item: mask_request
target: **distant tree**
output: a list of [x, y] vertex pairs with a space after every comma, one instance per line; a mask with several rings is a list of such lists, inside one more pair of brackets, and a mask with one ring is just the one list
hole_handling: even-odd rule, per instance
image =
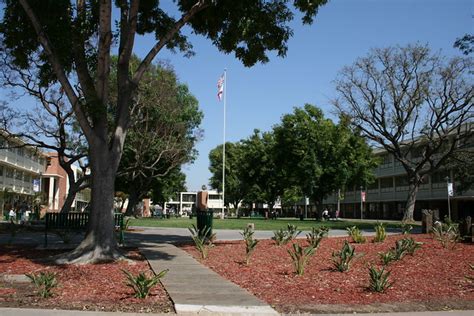
[[431, 53], [429, 47], [418, 45], [409, 45], [405, 47], [393, 47], [372, 50], [368, 57], [360, 58], [351, 66], [343, 68], [336, 82], [336, 87], [339, 97], [334, 102], [339, 111], [350, 117], [351, 121], [371, 143], [379, 145], [400, 162], [407, 174], [409, 185], [409, 191], [403, 220], [412, 221], [418, 189], [423, 180], [423, 176], [434, 172], [444, 165], [453, 154], [462, 139], [472, 136], [472, 128], [469, 123], [473, 117], [473, 101], [474, 91], [472, 77], [472, 58], [453, 58], [449, 60], [441, 56]]
[[247, 199], [251, 200], [254, 202], [264, 203], [268, 205], [268, 209], [271, 215], [275, 204], [283, 193], [284, 189], [284, 170], [278, 166], [275, 157], [275, 138], [272, 132], [262, 132], [255, 129], [253, 135], [242, 141], [244, 152], [242, 165], [245, 171], [242, 175], [243, 180], [247, 185], [249, 189]]
[[[182, 165], [193, 161], [197, 153], [194, 147], [201, 135], [200, 125], [203, 114], [198, 108], [198, 102], [185, 85], [179, 83], [174, 72], [168, 65], [152, 65], [145, 75], [139, 86], [137, 94], [137, 101], [132, 111], [130, 129], [124, 146], [124, 150], [117, 174], [116, 183], [117, 190], [125, 192], [129, 195], [126, 215], [132, 215], [138, 202], [149, 194], [157, 178], [165, 177], [170, 171], [178, 168]], [[138, 65], [139, 60], [132, 60]]]
[[473, 52], [474, 52], [474, 35], [469, 34], [465, 34], [462, 38], [458, 38], [455, 42], [453, 46], [456, 48], [460, 49], [463, 53], [463, 54], [468, 55]]
[[[117, 248], [113, 223], [114, 183], [130, 121], [130, 116], [140, 81], [155, 57], [164, 49], [179, 50], [192, 55], [192, 46], [182, 29], [188, 26], [190, 33], [203, 36], [224, 53], [232, 53], [247, 66], [269, 61], [268, 52], [272, 51], [279, 56], [286, 56], [287, 43], [292, 34], [289, 23], [295, 16], [294, 9], [301, 11], [303, 23], [311, 23], [318, 10], [328, 0], [253, 0], [231, 1], [197, 0], [176, 0], [178, 19], [171, 10], [163, 9], [163, 1], [153, 0], [147, 1], [109, 0], [93, 1], [89, 0], [77, 1], [4, 0], [5, 7], [0, 26], [2, 44], [14, 58], [13, 63], [25, 69], [35, 69], [44, 85], [58, 81], [69, 102], [89, 146], [88, 151], [92, 181], [92, 202], [88, 228], [84, 239], [78, 247], [58, 261], [67, 263], [108, 261], [123, 257]], [[130, 62], [137, 35], [154, 34], [155, 41], [136, 71], [131, 71]], [[116, 47], [119, 58], [117, 74], [117, 102], [111, 103], [109, 98], [111, 53]], [[31, 56], [39, 56], [40, 64], [30, 65]], [[112, 14], [114, 7], [117, 11], [117, 15]]]
[[[232, 205], [238, 216], [239, 214], [239, 206], [247, 194], [248, 189], [247, 185], [243, 180], [242, 174], [247, 171], [243, 167], [243, 160], [244, 148], [241, 142], [234, 142], [236, 143], [227, 142], [226, 145], [225, 192], [225, 205]], [[209, 152], [209, 158], [210, 164], [209, 168], [211, 175], [209, 182], [212, 188], [222, 192], [222, 184], [223, 158], [222, 154], [223, 150], [223, 145], [219, 145]]]
[[307, 103], [303, 108], [295, 108], [293, 113], [284, 115], [281, 123], [274, 128], [276, 144], [275, 151], [277, 169], [285, 172], [285, 188], [299, 188], [301, 193], [320, 205], [324, 198], [339, 189], [355, 185], [365, 185], [373, 181], [372, 171], [376, 164], [369, 147], [359, 135], [350, 129], [347, 120], [343, 116], [337, 125], [330, 120], [325, 118], [321, 110]]
[[175, 197], [177, 193], [182, 192], [187, 190], [185, 185], [186, 181], [186, 176], [179, 168], [175, 168], [169, 172], [166, 176], [157, 178], [156, 177], [152, 185], [151, 194], [152, 200], [156, 203], [161, 204], [162, 207], [164, 207], [164, 203], [169, 201], [173, 197]]

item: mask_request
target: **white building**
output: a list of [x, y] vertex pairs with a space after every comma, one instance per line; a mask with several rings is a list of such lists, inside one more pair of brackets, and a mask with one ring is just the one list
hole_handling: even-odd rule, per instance
[[[165, 203], [165, 209], [172, 209], [176, 212], [181, 215], [185, 215], [191, 212], [194, 205], [196, 205], [197, 197], [197, 192], [190, 191], [192, 192], [179, 192], [176, 197]], [[217, 213], [222, 211], [223, 205], [222, 193], [220, 193], [215, 190], [208, 190], [208, 209], [213, 211]]]
[[46, 169], [47, 161], [47, 156], [43, 153], [35, 148], [24, 146], [24, 143], [18, 139], [12, 139], [6, 140], [0, 137], [0, 168], [0, 206], [2, 213], [8, 212], [8, 208], [14, 208], [18, 209], [25, 205], [31, 206], [35, 197], [39, 195], [40, 189], [40, 178]]

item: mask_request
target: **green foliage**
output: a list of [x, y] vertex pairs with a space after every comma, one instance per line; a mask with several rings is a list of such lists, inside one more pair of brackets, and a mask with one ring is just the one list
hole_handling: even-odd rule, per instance
[[355, 257], [355, 248], [350, 245], [347, 241], [344, 241], [344, 244], [341, 250], [337, 252], [333, 252], [332, 254], [333, 264], [336, 269], [341, 272], [344, 272], [349, 270], [351, 262]]
[[297, 226], [292, 224], [287, 224], [287, 242], [294, 240], [302, 231], [299, 231]]
[[293, 262], [294, 267], [297, 275], [302, 276], [304, 273], [304, 269], [307, 263], [315, 251], [315, 247], [309, 246], [305, 248], [301, 247], [298, 243], [293, 243], [293, 250], [289, 249], [288, 252]]
[[401, 226], [403, 236], [404, 235], [410, 234], [413, 229], [413, 226], [407, 223], [403, 222]]
[[188, 228], [192, 236], [192, 238], [195, 244], [196, 249], [200, 252], [202, 260], [207, 258], [209, 249], [213, 247], [213, 243], [215, 239], [215, 233], [211, 234], [209, 234], [211, 230], [211, 228], [209, 227], [205, 227], [204, 230], [200, 231], [198, 230], [194, 224], [193, 223], [192, 228]]
[[393, 261], [396, 260], [394, 251], [390, 250], [386, 252], [383, 252], [379, 253], [379, 255], [383, 265], [387, 266], [388, 265]]
[[[239, 204], [248, 194], [249, 192], [249, 186], [245, 179], [244, 172], [247, 172], [248, 165], [244, 159], [244, 154], [245, 150], [244, 145], [240, 142], [230, 143], [232, 142], [226, 142], [226, 165], [225, 188], [226, 192], [225, 197], [225, 201], [226, 205], [232, 204], [237, 208]], [[222, 191], [222, 174], [223, 168], [222, 161], [223, 146], [220, 145], [210, 151], [209, 156], [209, 171], [211, 172], [210, 185], [215, 189]]]
[[151, 290], [168, 271], [168, 269], [162, 271], [156, 275], [151, 276], [147, 276], [144, 272], [140, 272], [138, 275], [134, 276], [128, 271], [122, 269], [122, 271], [126, 276], [127, 280], [126, 281], [126, 285], [130, 287], [134, 290], [134, 297], [143, 299], [147, 297]]
[[359, 228], [355, 226], [351, 226], [353, 227], [347, 227], [346, 229], [348, 233], [348, 235], [352, 238], [353, 242], [358, 243], [365, 243], [366, 241], [366, 237], [363, 236]]
[[381, 293], [385, 292], [388, 288], [392, 286], [392, 283], [389, 282], [390, 271], [385, 271], [384, 268], [383, 268], [379, 270], [372, 266], [370, 266], [369, 269], [369, 274], [370, 278], [369, 289], [372, 291], [376, 292]]
[[25, 274], [32, 282], [34, 284], [38, 291], [38, 295], [43, 298], [47, 298], [52, 296], [53, 295], [52, 291], [58, 284], [56, 276], [56, 274], [52, 272], [41, 272], [38, 274]]
[[461, 238], [459, 229], [459, 225], [450, 221], [445, 218], [445, 222], [435, 224], [433, 227], [433, 235], [435, 239], [439, 241], [444, 248], [449, 249], [453, 249], [460, 240]]
[[339, 124], [335, 124], [332, 120], [325, 118], [321, 109], [306, 103], [303, 108], [295, 108], [293, 113], [284, 115], [280, 124], [274, 128], [275, 140], [275, 164], [283, 171], [286, 188], [299, 187], [304, 196], [308, 196], [314, 201], [320, 201], [340, 188], [356, 184], [364, 185], [373, 181], [373, 169], [376, 165], [376, 160], [373, 156], [370, 148], [357, 132], [349, 128], [349, 120], [345, 118], [340, 119]]
[[375, 226], [375, 236], [373, 240], [375, 242], [383, 242], [386, 238], [387, 237], [385, 227], [383, 223], [377, 223]]
[[325, 226], [320, 226], [322, 227], [312, 227], [310, 233], [306, 234], [307, 240], [310, 245], [311, 246], [316, 249], [318, 248], [320, 243], [324, 237], [327, 237], [329, 230], [329, 228]]
[[395, 247], [391, 249], [391, 251], [393, 255], [393, 259], [396, 260], [400, 260], [407, 254], [414, 255], [414, 252], [421, 247], [422, 243], [416, 242], [413, 238], [409, 237], [411, 238], [404, 238], [396, 241], [395, 243]]
[[286, 244], [288, 242], [287, 235], [287, 231], [283, 229], [278, 229], [280, 230], [274, 231], [274, 235], [271, 240], [275, 240], [276, 244], [279, 246]]
[[250, 262], [250, 260], [251, 256], [255, 249], [259, 241], [253, 238], [254, 231], [250, 228], [246, 227], [241, 234], [243, 237], [244, 241], [246, 245], [246, 262], [247, 266]]
[[420, 248], [421, 248], [422, 243], [420, 242], [416, 242], [413, 238], [409, 237], [411, 238], [406, 238], [402, 239], [403, 246], [406, 250], [408, 254], [413, 256], [416, 250]]

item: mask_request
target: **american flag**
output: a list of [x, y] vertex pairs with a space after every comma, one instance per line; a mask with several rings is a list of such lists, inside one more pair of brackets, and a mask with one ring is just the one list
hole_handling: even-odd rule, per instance
[[224, 91], [224, 75], [222, 75], [219, 79], [217, 83], [218, 92], [217, 95], [218, 100], [221, 102]]

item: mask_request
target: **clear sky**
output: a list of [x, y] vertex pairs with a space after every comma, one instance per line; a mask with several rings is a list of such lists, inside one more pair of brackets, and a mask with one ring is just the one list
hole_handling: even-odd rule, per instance
[[[280, 121], [281, 116], [292, 111], [293, 107], [309, 103], [319, 106], [330, 116], [332, 110], [329, 100], [334, 97], [334, 86], [332, 82], [342, 67], [352, 63], [358, 57], [366, 55], [370, 48], [419, 42], [428, 45], [434, 50], [442, 50], [442, 54], [449, 56], [460, 55], [459, 51], [452, 47], [456, 38], [468, 33], [474, 33], [474, 0], [332, 0], [319, 11], [313, 25], [304, 27], [298, 19], [293, 22], [294, 35], [288, 43], [289, 49], [286, 58], [273, 57], [268, 64], [246, 68], [232, 56], [221, 53], [206, 39], [199, 37], [191, 37], [197, 55], [188, 60], [179, 54], [161, 54], [160, 58], [169, 60], [174, 67], [181, 81], [188, 84], [191, 92], [197, 97], [204, 115], [202, 126], [205, 138], [197, 145], [199, 157], [193, 164], [182, 167], [187, 176], [188, 190], [198, 190], [210, 178], [208, 155], [210, 150], [223, 142], [223, 103], [218, 103], [216, 83], [224, 68], [227, 68], [227, 141], [237, 141], [250, 135], [254, 129], [268, 130]], [[137, 42], [138, 54], [143, 54], [152, 43], [145, 39]]]
[[[227, 141], [236, 141], [250, 136], [254, 129], [267, 130], [279, 122], [282, 115], [292, 112], [293, 107], [310, 103], [321, 107], [329, 117], [332, 110], [329, 102], [334, 96], [334, 86], [332, 82], [341, 68], [354, 62], [356, 58], [366, 55], [370, 48], [421, 42], [428, 45], [434, 50], [441, 50], [446, 56], [461, 55], [459, 51], [452, 47], [455, 39], [467, 33], [474, 33], [474, 0], [332, 0], [320, 10], [312, 26], [302, 26], [300, 19], [295, 19], [292, 25], [294, 33], [288, 44], [289, 49], [286, 58], [273, 57], [268, 64], [245, 68], [234, 56], [221, 53], [205, 38], [194, 36], [190, 37], [197, 55], [189, 59], [178, 53], [160, 52], [158, 59], [167, 60], [173, 65], [181, 82], [186, 83], [197, 98], [204, 115], [203, 125], [204, 137], [197, 146], [199, 156], [194, 164], [184, 166], [183, 170], [187, 176], [188, 190], [196, 190], [209, 181], [208, 157], [209, 151], [223, 142], [223, 103], [217, 101], [217, 80], [227, 67]], [[137, 38], [135, 53], [143, 57], [154, 42], [154, 37]], [[166, 7], [174, 6], [172, 0], [161, 0]]]

